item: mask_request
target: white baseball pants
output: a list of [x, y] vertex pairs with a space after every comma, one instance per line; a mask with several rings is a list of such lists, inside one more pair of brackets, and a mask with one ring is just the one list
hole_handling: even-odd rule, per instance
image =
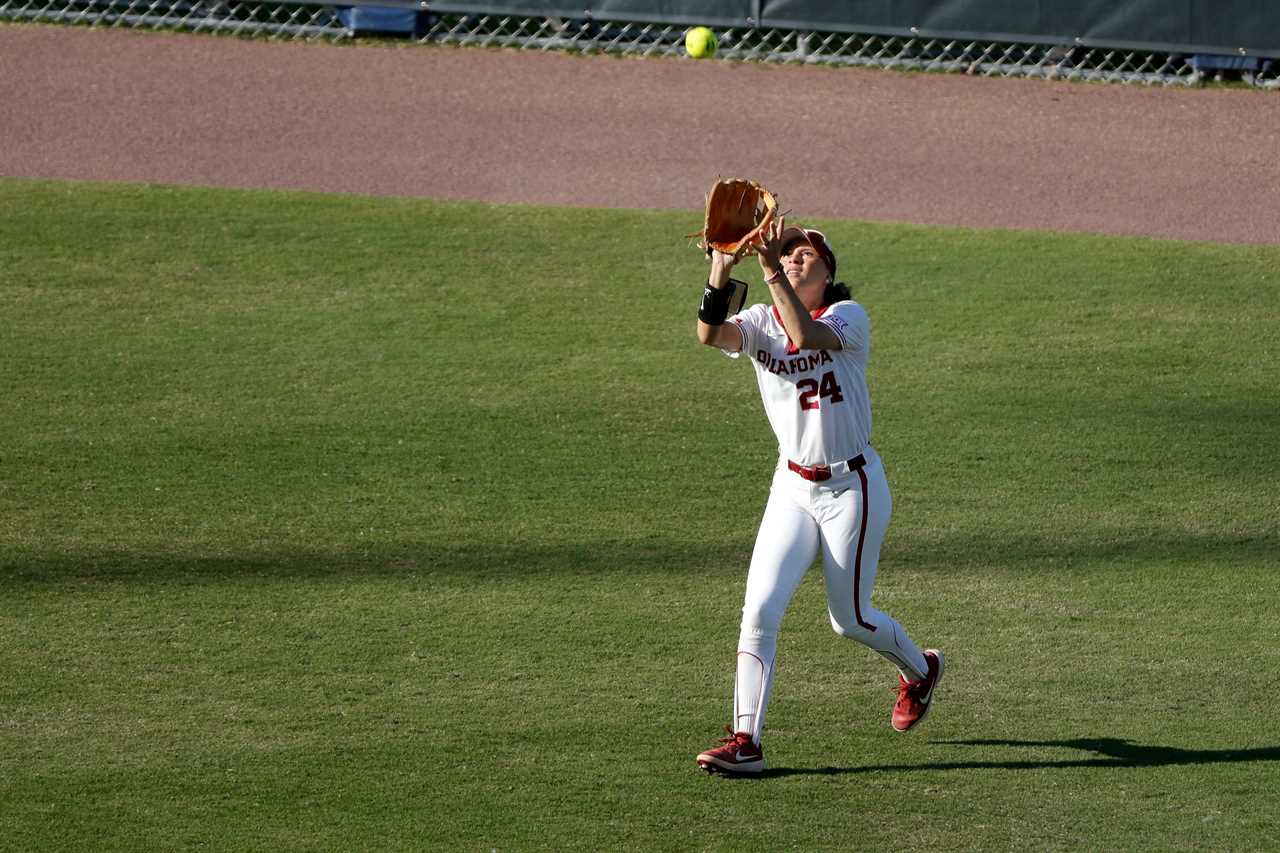
[[927, 675], [927, 661], [896, 620], [870, 605], [880, 549], [892, 514], [891, 496], [880, 457], [868, 447], [865, 466], [820, 483], [810, 482], [789, 469], [782, 459], [775, 474], [749, 568], [738, 648], [734, 706], [735, 731], [750, 732], [759, 743], [772, 684], [778, 632], [787, 606], [815, 557], [821, 552], [830, 621], [836, 633], [863, 643], [890, 660], [909, 681]]

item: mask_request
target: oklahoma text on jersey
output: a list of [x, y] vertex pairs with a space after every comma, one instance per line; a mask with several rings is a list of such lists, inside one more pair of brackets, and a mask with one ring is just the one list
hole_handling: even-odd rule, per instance
[[756, 355], [756, 360], [770, 373], [782, 375], [793, 375], [810, 371], [823, 364], [831, 363], [833, 359], [827, 350], [822, 350], [806, 355], [784, 359], [775, 358], [766, 349], [758, 349]]

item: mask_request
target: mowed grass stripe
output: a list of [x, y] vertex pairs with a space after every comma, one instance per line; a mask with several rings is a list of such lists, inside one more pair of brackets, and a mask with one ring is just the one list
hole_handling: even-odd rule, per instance
[[702, 777], [691, 762], [727, 717], [742, 583], [775, 452], [749, 370], [695, 344], [691, 329], [704, 262], [681, 236], [699, 226], [695, 213], [550, 209], [340, 196], [1, 180], [0, 185], [0, 425], [0, 805], [9, 849], [265, 848], [568, 849], [980, 848], [1258, 849], [1280, 844], [1268, 794], [1280, 781], [1280, 745], [1268, 725], [1276, 659], [1275, 595], [1280, 356], [1274, 343], [1280, 249], [820, 220], [873, 324], [875, 435], [896, 499], [876, 600], [949, 659], [938, 707], [920, 732], [898, 737], [887, 726], [893, 676], [880, 659], [830, 633], [817, 572], [803, 584], [785, 623], [767, 749], [772, 775], [749, 785]]

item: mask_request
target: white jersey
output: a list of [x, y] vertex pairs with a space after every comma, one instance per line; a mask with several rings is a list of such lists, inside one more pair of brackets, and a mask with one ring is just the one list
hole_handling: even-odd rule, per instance
[[816, 318], [834, 331], [844, 347], [837, 351], [815, 350], [798, 351], [791, 344], [776, 309], [771, 304], [756, 304], [731, 318], [743, 335], [742, 353], [729, 353], [732, 358], [745, 353], [753, 364], [766, 414], [778, 441], [781, 456], [802, 465], [827, 465], [857, 456], [869, 445], [872, 423], [870, 403], [865, 374], [869, 352], [869, 318], [863, 306], [846, 299], [829, 306]]

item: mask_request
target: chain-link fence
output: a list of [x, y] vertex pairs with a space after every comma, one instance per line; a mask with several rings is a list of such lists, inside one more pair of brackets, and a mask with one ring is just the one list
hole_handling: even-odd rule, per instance
[[[840, 65], [995, 76], [1191, 86], [1206, 80], [1229, 81], [1271, 89], [1280, 88], [1280, 60], [1253, 56], [1205, 56], [1067, 44], [1014, 43], [977, 40], [816, 32], [750, 27], [718, 30], [719, 57], [730, 60], [783, 63]], [[353, 22], [349, 7], [221, 0], [0, 0], [0, 20], [72, 23], [135, 28], [175, 29], [279, 38], [344, 40], [368, 31]], [[684, 27], [619, 21], [466, 14], [439, 14], [403, 9], [395, 34], [425, 43], [633, 55], [684, 57]]]
[[297, 5], [277, 2], [237, 2], [233, 0], [211, 0], [191, 2], [187, 0], [0, 0], [0, 20], [76, 24], [141, 29], [165, 29], [236, 34], [246, 36], [303, 39], [342, 39], [353, 34], [341, 21], [334, 6]]

